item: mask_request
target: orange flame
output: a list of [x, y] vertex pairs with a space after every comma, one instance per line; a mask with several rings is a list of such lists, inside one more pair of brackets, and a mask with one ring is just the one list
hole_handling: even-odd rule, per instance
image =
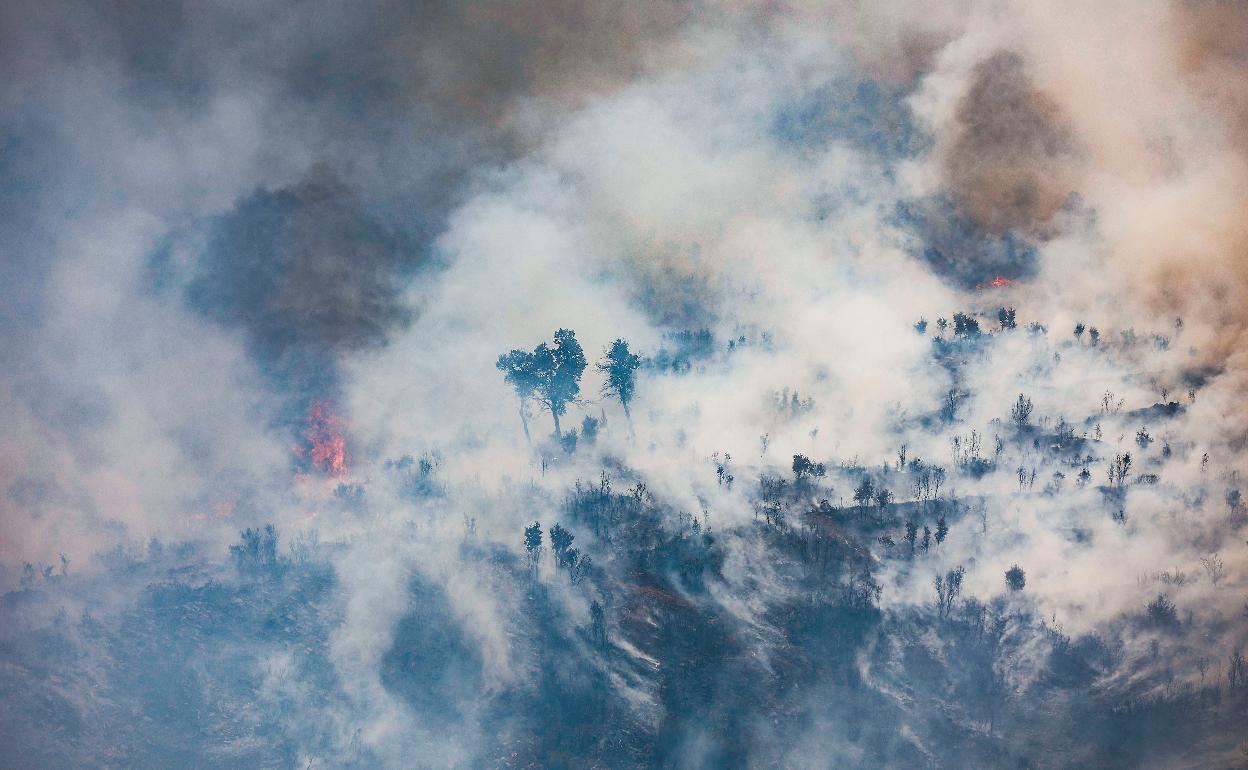
[[301, 456], [307, 456], [314, 467], [328, 475], [336, 477], [345, 475], [347, 468], [347, 459], [346, 444], [342, 419], [333, 412], [327, 401], [315, 401], [310, 405], [306, 418], [307, 426], [302, 434], [308, 446], [298, 449], [297, 453]]
[[[1016, 282], [1012, 279], [1006, 278], [1002, 276], [997, 276], [986, 286], [993, 288], [1000, 288], [1010, 286]], [[986, 288], [984, 283], [977, 283], [975, 287], [978, 291]]]

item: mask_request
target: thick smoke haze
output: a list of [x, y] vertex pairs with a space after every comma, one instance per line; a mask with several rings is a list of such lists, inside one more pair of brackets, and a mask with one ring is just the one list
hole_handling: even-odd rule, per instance
[[0, 765], [18, 767], [1248, 767], [1248, 513], [1240, 491], [1248, 453], [1248, 11], [1237, 2], [958, 2], [934, 9], [907, 2], [474, 2], [17, 2], [0, 14], [0, 701]]

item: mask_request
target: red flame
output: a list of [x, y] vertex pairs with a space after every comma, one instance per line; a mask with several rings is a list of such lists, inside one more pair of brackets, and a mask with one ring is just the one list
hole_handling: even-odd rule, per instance
[[[1010, 286], [1016, 282], [1012, 279], [1006, 278], [1001, 276], [997, 276], [986, 286], [994, 288], [1000, 288]], [[975, 287], [976, 289], [981, 290], [985, 288], [985, 284], [981, 283], [977, 283]]]
[[297, 453], [308, 458], [313, 466], [328, 475], [336, 477], [345, 475], [347, 468], [346, 444], [342, 419], [334, 413], [328, 402], [315, 400], [310, 406], [306, 418], [307, 426], [302, 433], [306, 446], [297, 448]]

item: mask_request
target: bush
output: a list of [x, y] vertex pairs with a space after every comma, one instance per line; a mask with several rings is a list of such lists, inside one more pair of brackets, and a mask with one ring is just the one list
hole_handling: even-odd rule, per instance
[[1005, 580], [1009, 589], [1013, 591], [1021, 591], [1026, 585], [1025, 572], [1016, 564], [1005, 572]]
[[281, 567], [277, 554], [277, 533], [273, 524], [268, 524], [263, 528], [248, 528], [240, 532], [241, 543], [230, 546], [230, 554], [241, 574], [251, 577], [257, 577], [276, 574]]
[[1178, 618], [1175, 605], [1163, 593], [1158, 595], [1156, 599], [1147, 606], [1147, 614], [1150, 624], [1161, 627], [1173, 627], [1178, 625]]

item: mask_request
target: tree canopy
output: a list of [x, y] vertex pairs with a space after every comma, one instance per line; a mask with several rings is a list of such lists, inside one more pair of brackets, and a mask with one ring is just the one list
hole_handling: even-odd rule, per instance
[[556, 436], [561, 436], [560, 418], [566, 411], [567, 405], [575, 400], [580, 392], [579, 381], [587, 364], [583, 351], [572, 330], [560, 329], [555, 332], [553, 345], [542, 342], [532, 352], [516, 349], [499, 357], [496, 367], [503, 372], [505, 381], [514, 388], [520, 401], [520, 412], [526, 435], [529, 436], [525, 408], [529, 398], [536, 398], [549, 410], [553, 418]]
[[605, 352], [603, 360], [596, 365], [597, 369], [606, 375], [606, 380], [603, 386], [604, 395], [613, 396], [621, 402], [626, 416], [631, 420], [629, 405], [633, 399], [636, 384], [635, 373], [642, 363], [640, 357], [630, 351], [628, 344], [624, 339], [616, 339]]

